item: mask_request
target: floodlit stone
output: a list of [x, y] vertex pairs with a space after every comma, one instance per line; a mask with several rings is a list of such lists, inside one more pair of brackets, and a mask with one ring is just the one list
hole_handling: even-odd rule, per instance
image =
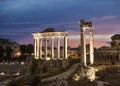
[[94, 62], [94, 54], [93, 56], [94, 51], [93, 42], [94, 41], [93, 38], [94, 40], [93, 35], [93, 27], [91, 22], [85, 22], [83, 19], [82, 21], [81, 19], [80, 24], [81, 30], [80, 28], [81, 32], [81, 46], [82, 50], [81, 48], [82, 58], [82, 64], [83, 66], [87, 66], [86, 62], [87, 63], [86, 59], [87, 61], [86, 56], [86, 34], [85, 30], [88, 29], [89, 29], [90, 36], [89, 40], [90, 38], [89, 42], [90, 40], [90, 51], [89, 49], [90, 53], [90, 64], [93, 64]]
[[[54, 40], [55, 36], [57, 39], [57, 56], [56, 56], [58, 61], [59, 60], [67, 59], [68, 55], [67, 57], [67, 48], [68, 44], [67, 39], [68, 41], [67, 32], [43, 32], [41, 33], [32, 33], [32, 34], [34, 38], [34, 55], [35, 59], [43, 59], [42, 55], [43, 56], [44, 55], [45, 56], [44, 59], [47, 60], [48, 56], [48, 52], [49, 54], [48, 49], [48, 41], [51, 37], [51, 59], [49, 60], [57, 60], [55, 59], [55, 55], [54, 52], [55, 54], [54, 47], [54, 42], [55, 38]], [[60, 42], [61, 38], [64, 38], [64, 55], [62, 59], [59, 57], [61, 57], [60, 54]], [[42, 53], [42, 45], [43, 47], [42, 42], [44, 38], [45, 44], [45, 51], [43, 55]]]
[[0, 75], [5, 75], [5, 73], [3, 72], [1, 72]]

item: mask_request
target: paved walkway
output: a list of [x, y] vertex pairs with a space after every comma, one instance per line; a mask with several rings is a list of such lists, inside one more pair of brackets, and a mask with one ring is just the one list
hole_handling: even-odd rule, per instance
[[80, 63], [77, 63], [73, 65], [73, 67], [72, 65], [70, 69], [65, 72], [62, 73], [48, 78], [42, 79], [41, 82], [50, 81], [52, 81], [56, 79], [56, 77], [60, 79], [65, 78], [63, 79], [67, 79], [71, 74], [72, 73], [75, 71], [79, 64]]
[[0, 82], [0, 86], [5, 86], [9, 83], [8, 82], [12, 81], [12, 79], [18, 80], [19, 79], [27, 76], [29, 75], [22, 75], [24, 76], [20, 76], [15, 78], [5, 80]]

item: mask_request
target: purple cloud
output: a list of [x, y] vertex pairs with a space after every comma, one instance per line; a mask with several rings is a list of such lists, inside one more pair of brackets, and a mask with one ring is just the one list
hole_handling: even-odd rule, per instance
[[106, 21], [117, 18], [117, 16], [103, 16], [101, 17], [94, 17], [90, 19], [94, 22], [101, 22]]

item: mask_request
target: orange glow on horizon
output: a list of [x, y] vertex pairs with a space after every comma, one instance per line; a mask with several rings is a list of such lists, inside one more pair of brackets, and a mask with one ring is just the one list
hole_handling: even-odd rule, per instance
[[[103, 46], [109, 46], [111, 45], [104, 42], [105, 41], [111, 41], [109, 40], [103, 39], [99, 39], [94, 41], [94, 46], [95, 48], [99, 48]], [[68, 44], [69, 44], [70, 47], [75, 48], [79, 46], [80, 45], [80, 41], [78, 40], [70, 40]], [[87, 44], [90, 44], [88, 42], [87, 40]]]

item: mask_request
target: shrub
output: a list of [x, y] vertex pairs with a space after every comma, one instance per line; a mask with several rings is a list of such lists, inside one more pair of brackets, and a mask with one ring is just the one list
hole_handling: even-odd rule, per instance
[[6, 86], [23, 86], [21, 82], [18, 80], [13, 80], [9, 82]]
[[41, 80], [39, 76], [32, 76], [30, 80], [29, 81], [29, 86], [35, 86], [39, 83], [41, 83]]
[[32, 60], [32, 64], [30, 68], [30, 74], [34, 74], [36, 69], [38, 65], [38, 60], [33, 58]]

